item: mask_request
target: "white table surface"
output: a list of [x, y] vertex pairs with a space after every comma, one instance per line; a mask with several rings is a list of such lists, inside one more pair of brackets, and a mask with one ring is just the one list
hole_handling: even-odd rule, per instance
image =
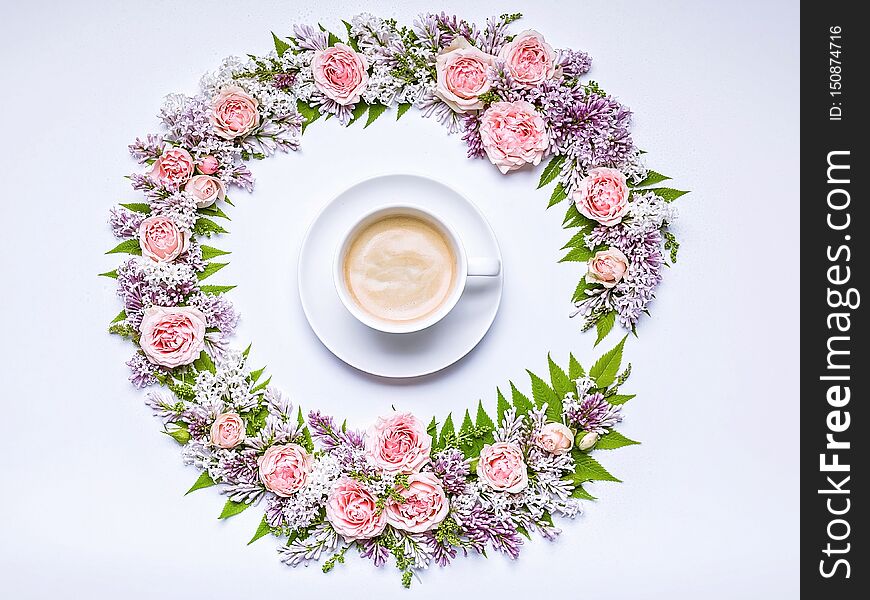
[[[319, 597], [444, 598], [479, 590], [481, 597], [720, 598], [794, 598], [798, 589], [798, 158], [798, 2], [779, 2], [427, 2], [48, 2], [4, 3], [0, 27], [3, 205], [0, 221], [2, 421], [0, 440], [0, 595], [10, 598], [278, 598]], [[432, 568], [410, 594], [399, 587], [397, 574], [354, 557], [327, 577], [317, 567], [291, 570], [278, 562], [271, 539], [245, 546], [260, 517], [255, 509], [223, 523], [215, 520], [223, 501], [212, 489], [181, 497], [196, 477], [126, 380], [130, 346], [103, 332], [119, 308], [111, 281], [94, 277], [117, 263], [101, 253], [114, 243], [105, 224], [110, 204], [135, 198], [122, 176], [134, 170], [125, 145], [156, 127], [155, 114], [164, 93], [194, 90], [200, 74], [229, 54], [269, 50], [269, 31], [287, 32], [292, 21], [320, 21], [337, 30], [341, 19], [365, 10], [406, 20], [423, 10], [458, 12], [481, 23], [488, 14], [522, 10], [527, 17], [517, 26], [540, 29], [554, 45], [587, 49], [594, 57], [592, 77], [636, 111], [634, 134], [652, 166], [694, 193], [679, 201], [681, 256], [625, 353], [634, 366], [623, 432], [645, 443], [605, 456], [605, 464], [626, 483], [590, 486], [599, 501], [590, 503], [557, 543], [528, 542], [518, 563], [499, 556], [458, 560], [448, 569]], [[599, 353], [567, 313], [579, 266], [558, 264], [562, 209], [544, 211], [548, 194], [534, 191], [535, 173], [502, 176], [483, 161], [466, 161], [460, 139], [447, 137], [436, 123], [408, 115], [398, 127], [384, 117], [368, 129], [341, 131], [335, 121], [311, 127], [300, 153], [254, 165], [259, 190], [251, 197], [237, 191], [228, 241], [232, 262], [214, 281], [239, 283], [232, 296], [243, 314], [238, 342], [254, 341], [253, 363], [267, 363], [278, 384], [303, 404], [346, 416], [359, 426], [393, 405], [427, 415], [463, 409], [480, 398], [493, 407], [495, 386], [513, 378], [525, 385], [524, 368], [545, 371], [547, 351], [560, 361], [572, 350], [587, 365]], [[295, 262], [304, 230], [327, 197], [369, 172], [421, 171], [461, 187], [482, 207], [501, 241], [507, 277], [503, 304], [490, 334], [468, 358], [441, 374], [408, 384], [381, 381], [346, 367], [319, 344], [305, 322], [296, 291]]]

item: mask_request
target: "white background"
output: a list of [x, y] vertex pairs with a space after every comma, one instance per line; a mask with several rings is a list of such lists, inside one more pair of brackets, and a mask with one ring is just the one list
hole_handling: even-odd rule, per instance
[[[798, 165], [798, 2], [554, 2], [218, 2], [3, 2], [0, 40], [3, 198], [0, 218], [2, 421], [0, 440], [0, 595], [10, 598], [86, 597], [162, 598], [437, 597], [521, 598], [531, 594], [591, 598], [794, 598], [798, 592]], [[291, 21], [322, 22], [337, 31], [340, 19], [365, 10], [407, 20], [423, 9], [457, 11], [481, 24], [487, 15], [522, 10], [527, 17], [518, 25], [541, 30], [553, 45], [587, 49], [594, 57], [592, 77], [636, 111], [634, 134], [653, 168], [676, 177], [675, 185], [694, 192], [679, 201], [681, 254], [626, 354], [635, 367], [627, 391], [636, 392], [621, 431], [645, 443], [600, 457], [625, 483], [590, 486], [598, 498], [556, 543], [528, 542], [519, 561], [473, 558], [427, 572], [410, 593], [401, 590], [396, 573], [354, 558], [326, 577], [317, 566], [293, 571], [278, 562], [271, 539], [245, 547], [260, 518], [255, 509], [224, 523], [215, 520], [223, 501], [212, 489], [181, 497], [195, 477], [126, 380], [130, 347], [104, 331], [119, 308], [110, 280], [94, 277], [118, 263], [101, 252], [114, 244], [105, 222], [110, 204], [135, 198], [122, 176], [134, 170], [125, 145], [156, 127], [155, 113], [165, 92], [195, 90], [199, 75], [229, 54], [270, 50], [270, 30], [289, 33]], [[244, 314], [238, 342], [255, 341], [253, 363], [267, 363], [276, 383], [305, 405], [348, 416], [352, 425], [361, 425], [393, 405], [426, 415], [462, 409], [481, 398], [492, 408], [495, 388], [513, 377], [525, 387], [524, 368], [545, 371], [547, 351], [562, 362], [572, 350], [587, 366], [616, 336], [597, 349], [566, 313], [581, 266], [556, 263], [567, 235], [559, 229], [562, 209], [544, 211], [549, 192], [534, 191], [534, 172], [502, 176], [484, 161], [466, 161], [461, 140], [445, 136], [436, 123], [408, 116], [397, 127], [386, 115], [370, 128], [341, 131], [334, 121], [312, 127], [301, 152], [254, 165], [259, 190], [251, 197], [237, 191], [228, 247], [233, 262], [214, 281], [241, 284], [231, 295]], [[374, 379], [344, 366], [320, 345], [303, 318], [295, 285], [295, 262], [304, 230], [321, 205], [338, 190], [372, 172], [411, 170], [429, 174], [463, 190], [481, 206], [501, 240], [507, 276], [503, 305], [492, 330], [475, 352], [445, 373], [405, 384]]]

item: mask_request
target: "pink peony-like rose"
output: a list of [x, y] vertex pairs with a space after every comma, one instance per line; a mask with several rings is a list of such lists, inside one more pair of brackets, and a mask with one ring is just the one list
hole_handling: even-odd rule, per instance
[[341, 105], [349, 105], [357, 103], [368, 82], [369, 78], [367, 71], [368, 65], [366, 58], [345, 44], [338, 43], [328, 49], [315, 51], [312, 61], [312, 66], [315, 86], [328, 98]]
[[458, 37], [436, 57], [436, 85], [435, 94], [456, 112], [461, 113], [482, 108], [484, 103], [478, 99], [479, 95], [491, 90], [491, 83], [487, 75], [487, 69], [494, 63], [495, 57], [472, 47], [464, 37]]
[[524, 101], [514, 102], [495, 102], [482, 115], [480, 129], [481, 141], [489, 159], [504, 174], [520, 168], [526, 164], [539, 165], [549, 144], [544, 122], [532, 105]]
[[517, 35], [514, 39], [503, 46], [499, 55], [505, 62], [512, 77], [516, 83], [524, 87], [531, 88], [544, 81], [553, 78], [556, 73], [556, 55], [552, 47], [546, 42], [541, 34], [533, 30], [527, 30]]
[[232, 85], [222, 88], [213, 101], [210, 118], [214, 131], [219, 137], [230, 140], [247, 135], [260, 124], [260, 116], [258, 110], [258, 101], [238, 86]]
[[528, 474], [521, 448], [517, 444], [506, 442], [496, 442], [490, 445], [485, 445], [480, 453], [476, 471], [479, 478], [494, 490], [515, 493], [524, 490], [528, 484]]
[[542, 449], [554, 455], [560, 455], [569, 452], [573, 446], [574, 442], [574, 435], [570, 428], [561, 423], [554, 422], [545, 424], [535, 438], [535, 444]]
[[165, 149], [152, 165], [149, 172], [150, 176], [158, 181], [171, 187], [180, 187], [191, 177], [194, 172], [194, 160], [188, 151], [179, 147], [170, 147]]
[[275, 445], [268, 448], [258, 460], [259, 474], [260, 479], [266, 488], [281, 497], [289, 497], [304, 486], [312, 469], [312, 457], [301, 445], [292, 444]]
[[157, 262], [171, 262], [187, 249], [190, 239], [190, 233], [186, 231], [181, 231], [170, 217], [163, 216], [152, 216], [144, 219], [139, 225], [139, 241], [142, 255]]
[[408, 478], [408, 487], [397, 486], [396, 491], [403, 498], [404, 502], [394, 500], [387, 504], [385, 511], [388, 523], [397, 529], [413, 533], [421, 533], [436, 528], [446, 517], [449, 510], [449, 502], [440, 481], [432, 472], [411, 474]]
[[622, 218], [628, 210], [629, 189], [627, 185], [625, 175], [617, 170], [605, 167], [600, 167], [591, 169], [572, 194], [572, 198], [581, 214], [606, 226], [612, 226], [621, 222]]
[[212, 175], [219, 169], [219, 161], [212, 154], [201, 157], [197, 164], [197, 167], [201, 174]]
[[226, 195], [226, 191], [225, 184], [218, 178], [208, 175], [195, 175], [189, 180], [185, 186], [185, 191], [193, 195], [196, 199], [198, 208], [204, 208], [212, 205], [216, 202], [224, 199]]
[[368, 455], [375, 464], [384, 471], [391, 474], [416, 472], [425, 464], [429, 462], [432, 444], [432, 440], [426, 429], [426, 425], [411, 413], [397, 413], [387, 417], [379, 417], [374, 425], [365, 432], [365, 448]]
[[206, 317], [199, 309], [192, 307], [171, 307], [151, 306], [144, 311], [140, 327], [140, 346], [145, 355], [152, 363], [169, 368], [173, 368], [191, 363], [198, 358], [204, 347], [206, 324]]
[[386, 511], [379, 509], [376, 497], [361, 483], [348, 477], [344, 477], [338, 481], [329, 494], [326, 505], [326, 518], [335, 530], [348, 541], [371, 538], [380, 535], [384, 530], [387, 524]]
[[606, 288], [611, 288], [617, 285], [623, 278], [628, 268], [628, 259], [621, 251], [615, 248], [598, 251], [587, 263], [587, 273], [585, 278], [587, 282], [600, 284]]
[[246, 435], [245, 428], [245, 424], [241, 416], [236, 413], [223, 413], [218, 416], [212, 425], [210, 431], [210, 439], [211, 443], [221, 448], [228, 449], [235, 447], [244, 440]]

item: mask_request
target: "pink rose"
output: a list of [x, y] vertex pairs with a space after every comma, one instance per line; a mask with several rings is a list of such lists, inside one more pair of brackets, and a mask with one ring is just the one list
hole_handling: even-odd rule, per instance
[[532, 30], [527, 30], [517, 35], [514, 39], [503, 46], [499, 54], [500, 58], [504, 59], [511, 75], [515, 82], [524, 87], [530, 88], [546, 80], [553, 78], [556, 72], [555, 61], [555, 53], [552, 47], [545, 42], [541, 34]]
[[597, 283], [606, 288], [611, 288], [617, 285], [623, 278], [628, 268], [628, 259], [621, 251], [615, 248], [597, 252], [588, 262], [587, 267], [586, 281], [590, 283]]
[[224, 199], [226, 195], [226, 191], [224, 183], [218, 178], [207, 175], [195, 175], [189, 180], [185, 186], [185, 191], [193, 195], [196, 199], [198, 208], [204, 208], [212, 205], [216, 202]]
[[312, 61], [312, 66], [315, 86], [327, 97], [342, 105], [349, 105], [357, 103], [370, 78], [367, 72], [368, 64], [364, 56], [356, 52], [350, 47], [342, 43], [338, 43], [328, 49], [315, 51]]
[[168, 185], [172, 187], [180, 187], [190, 178], [194, 171], [194, 160], [188, 151], [179, 147], [168, 147], [153, 163], [149, 172], [150, 176], [160, 182]]
[[431, 472], [411, 474], [408, 478], [408, 487], [397, 486], [396, 491], [403, 498], [405, 502], [398, 502], [394, 500], [387, 504], [385, 511], [388, 523], [397, 529], [413, 533], [421, 533], [436, 528], [446, 517], [449, 510], [449, 503], [444, 490], [438, 478]]
[[217, 417], [210, 429], [210, 439], [211, 443], [221, 448], [227, 449], [235, 447], [245, 439], [245, 424], [241, 416], [235, 413], [223, 413]]
[[628, 211], [629, 190], [626, 182], [626, 178], [621, 172], [610, 168], [601, 167], [591, 169], [572, 194], [572, 198], [581, 214], [606, 226], [612, 226], [621, 222], [622, 218]]
[[432, 444], [431, 436], [427, 433], [425, 424], [409, 413], [397, 413], [387, 417], [379, 417], [374, 425], [365, 432], [365, 449], [371, 460], [384, 471], [391, 474], [416, 472], [429, 461]]
[[543, 120], [537, 113], [532, 105], [524, 101], [514, 102], [495, 102], [483, 114], [480, 127], [481, 141], [490, 161], [504, 174], [517, 169], [526, 164], [538, 165], [550, 144]]
[[484, 446], [480, 453], [477, 468], [477, 476], [494, 490], [515, 493], [524, 490], [528, 484], [528, 475], [521, 448], [515, 444], [506, 442], [497, 442], [493, 444]]
[[216, 157], [212, 155], [206, 155], [200, 159], [197, 165], [198, 168], [201, 173], [207, 175], [213, 175], [219, 168], [219, 163]]
[[435, 94], [456, 112], [461, 113], [482, 108], [484, 103], [477, 96], [490, 90], [491, 84], [487, 75], [487, 70], [493, 63], [496, 58], [471, 46], [464, 37], [456, 37], [452, 44], [443, 50], [436, 58], [436, 85]]
[[260, 116], [258, 110], [258, 101], [238, 86], [230, 85], [221, 89], [218, 95], [214, 98], [210, 120], [217, 135], [224, 139], [230, 140], [247, 135], [260, 124]]
[[558, 455], [564, 454], [570, 451], [573, 446], [574, 440], [574, 435], [570, 428], [563, 424], [554, 422], [544, 425], [536, 437], [535, 444], [542, 449], [551, 454]]
[[312, 469], [312, 458], [301, 445], [291, 444], [270, 446], [258, 460], [259, 474], [260, 479], [266, 488], [281, 497], [289, 497], [304, 486]]
[[144, 219], [141, 223], [139, 229], [139, 241], [142, 255], [158, 262], [169, 262], [175, 259], [188, 248], [190, 237], [190, 233], [186, 231], [182, 232], [171, 218], [163, 216], [152, 216]]
[[377, 499], [363, 484], [353, 479], [346, 477], [339, 480], [330, 493], [326, 505], [326, 518], [335, 530], [348, 541], [371, 538], [380, 535], [384, 530], [387, 524], [386, 511], [378, 509]]
[[141, 349], [149, 360], [155, 364], [169, 368], [190, 364], [199, 357], [203, 349], [206, 326], [205, 316], [199, 309], [192, 307], [170, 307], [152, 306], [144, 311], [140, 329], [141, 336], [139, 342]]

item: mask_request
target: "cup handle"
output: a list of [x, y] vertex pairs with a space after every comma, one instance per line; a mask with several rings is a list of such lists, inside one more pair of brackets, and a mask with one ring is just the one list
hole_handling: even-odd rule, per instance
[[501, 271], [501, 264], [500, 259], [496, 258], [475, 257], [468, 259], [468, 267], [467, 272], [468, 276], [482, 276], [489, 277], [498, 276]]

